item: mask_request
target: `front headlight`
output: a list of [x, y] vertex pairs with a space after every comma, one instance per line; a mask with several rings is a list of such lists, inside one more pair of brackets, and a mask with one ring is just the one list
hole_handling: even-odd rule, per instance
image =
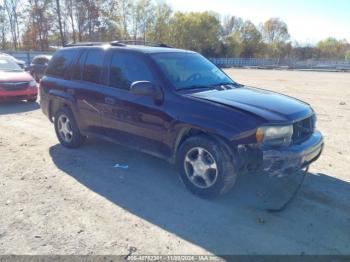
[[262, 143], [269, 146], [288, 146], [291, 142], [292, 137], [293, 133], [293, 127], [292, 125], [289, 125], [285, 126], [264, 126], [257, 129], [256, 135], [256, 139], [258, 143]]
[[32, 88], [36, 88], [37, 86], [37, 82], [34, 80], [33, 80], [29, 82], [29, 87]]

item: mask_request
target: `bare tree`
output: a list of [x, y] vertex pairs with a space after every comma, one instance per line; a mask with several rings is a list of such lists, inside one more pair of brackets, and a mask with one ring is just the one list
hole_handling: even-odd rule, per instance
[[7, 46], [7, 42], [6, 37], [8, 29], [8, 25], [7, 21], [6, 12], [3, 6], [1, 4], [0, 6], [0, 29], [1, 45], [1, 49], [5, 50]]
[[20, 0], [4, 0], [3, 3], [4, 3], [4, 7], [7, 13], [12, 39], [14, 49], [16, 50], [18, 49], [20, 44], [19, 41], [19, 30], [18, 11]]
[[123, 38], [125, 39], [129, 38], [128, 28], [128, 24], [130, 19], [130, 8], [132, 4], [130, 1], [131, 0], [120, 0], [120, 15], [122, 24], [123, 34]]
[[61, 7], [60, 0], [56, 0], [56, 4], [58, 19], [59, 27], [61, 42], [62, 46], [66, 45], [65, 44], [65, 37], [63, 31], [61, 15]]
[[74, 11], [75, 5], [73, 4], [73, 0], [66, 0], [65, 3], [66, 10], [66, 14], [69, 18], [72, 30], [72, 34], [73, 42], [76, 42], [76, 31], [75, 26]]
[[54, 22], [52, 0], [28, 0], [28, 11], [27, 9], [28, 19], [26, 29], [24, 35], [24, 39], [27, 46], [29, 42], [32, 42], [31, 48], [38, 49], [43, 51], [49, 49], [49, 38]]

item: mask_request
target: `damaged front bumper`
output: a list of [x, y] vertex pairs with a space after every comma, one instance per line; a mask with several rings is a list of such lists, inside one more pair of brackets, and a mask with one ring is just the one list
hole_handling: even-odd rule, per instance
[[286, 147], [280, 148], [276, 148], [265, 146], [262, 144], [256, 144], [240, 145], [237, 147], [239, 168], [242, 172], [264, 172], [273, 175], [280, 176], [289, 174], [302, 169], [308, 166], [313, 162], [317, 160], [321, 154], [324, 146], [322, 134], [316, 131], [305, 141], [300, 144], [296, 144]]
[[320, 132], [316, 131], [310, 136], [307, 140], [300, 144], [294, 145], [284, 148], [267, 148], [263, 146], [260, 149], [262, 153], [262, 167], [263, 171], [274, 174], [279, 175], [287, 174], [304, 168], [308, 166], [313, 162], [317, 160], [321, 154], [324, 146], [323, 138]]

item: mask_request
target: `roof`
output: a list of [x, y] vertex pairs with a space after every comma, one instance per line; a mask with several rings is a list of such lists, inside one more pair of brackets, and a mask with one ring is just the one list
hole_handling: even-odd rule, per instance
[[20, 64], [25, 64], [25, 62], [14, 57], [13, 56], [6, 53], [0, 52], [0, 57], [5, 57], [9, 58], [15, 62], [15, 63]]
[[[106, 49], [110, 49], [110, 48], [123, 50], [128, 49], [126, 50], [131, 50], [143, 53], [158, 53], [181, 52], [187, 52], [192, 53], [193, 51], [186, 50], [174, 48], [166, 45], [164, 44], [157, 44], [146, 42], [144, 43], [146, 44], [131, 43], [134, 41], [128, 41], [122, 42], [116, 41], [109, 43], [98, 42], [76, 43], [68, 44], [64, 47], [70, 49], [83, 48], [85, 49], [94, 48], [98, 47]], [[137, 41], [135, 42], [139, 42], [141, 41]]]
[[157, 53], [174, 52], [192, 52], [192, 51], [181, 49], [165, 47], [156, 47], [137, 45], [126, 45], [126, 47], [131, 49], [139, 51], [145, 53]]

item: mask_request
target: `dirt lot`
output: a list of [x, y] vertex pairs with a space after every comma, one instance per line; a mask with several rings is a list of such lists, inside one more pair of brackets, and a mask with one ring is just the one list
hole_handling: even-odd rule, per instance
[[[229, 195], [214, 201], [201, 200], [188, 193], [177, 178], [174, 168], [161, 160], [97, 140], [91, 140], [80, 150], [66, 150], [59, 145], [53, 131], [53, 127], [40, 111], [38, 104], [17, 103], [0, 105], [0, 254], [128, 254], [130, 250], [136, 254], [336, 254], [350, 254], [350, 152], [350, 74], [340, 73], [296, 72], [284, 71], [227, 70], [239, 82], [284, 93], [310, 102], [318, 114], [318, 127], [325, 136], [326, 146], [323, 156], [311, 168], [297, 196], [284, 211], [275, 213], [268, 212], [255, 203], [254, 196], [259, 197], [258, 190], [263, 190], [263, 184], [257, 185], [252, 178], [241, 178], [236, 188]], [[129, 169], [123, 170], [112, 167], [117, 163], [129, 164]]]

